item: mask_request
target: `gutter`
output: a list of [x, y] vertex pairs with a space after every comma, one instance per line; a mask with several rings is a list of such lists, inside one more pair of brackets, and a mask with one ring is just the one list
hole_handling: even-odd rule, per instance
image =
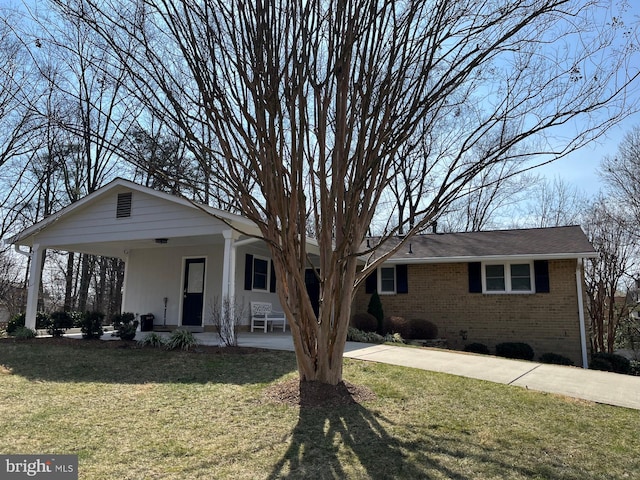
[[579, 324], [580, 330], [580, 336], [582, 355], [582, 367], [588, 370], [587, 344], [586, 343], [586, 333], [584, 309], [582, 279], [582, 269], [584, 258], [577, 259], [576, 272], [576, 282], [578, 301]]
[[426, 264], [449, 263], [488, 262], [509, 261], [513, 262], [519, 260], [527, 261], [534, 260], [568, 260], [575, 259], [580, 261], [585, 258], [596, 258], [600, 255], [595, 252], [575, 252], [573, 253], [527, 254], [501, 255], [469, 256], [431, 257], [416, 257], [412, 258], [410, 254], [406, 254], [399, 258], [398, 253], [385, 261], [384, 264]]

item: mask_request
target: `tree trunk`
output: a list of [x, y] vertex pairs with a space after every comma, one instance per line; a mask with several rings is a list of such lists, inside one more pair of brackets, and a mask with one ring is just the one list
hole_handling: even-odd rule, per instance
[[64, 311], [68, 312], [73, 311], [74, 307], [73, 302], [73, 280], [74, 260], [75, 256], [73, 252], [68, 252], [67, 264], [65, 274], [65, 288], [64, 307]]
[[91, 276], [93, 269], [93, 262], [94, 258], [90, 255], [84, 253], [81, 257], [81, 273], [79, 290], [78, 297], [78, 310], [82, 312], [87, 310], [88, 294]]
[[298, 268], [288, 271], [296, 271], [295, 275], [288, 275], [285, 271], [285, 265], [277, 254], [274, 261], [279, 281], [278, 293], [281, 304], [286, 312], [291, 331], [298, 364], [298, 369], [301, 381], [314, 381], [335, 385], [342, 381], [343, 356], [350, 317], [356, 270], [356, 261], [351, 259], [342, 263], [342, 267], [320, 273], [320, 304], [319, 313], [316, 318], [304, 281], [304, 272]]

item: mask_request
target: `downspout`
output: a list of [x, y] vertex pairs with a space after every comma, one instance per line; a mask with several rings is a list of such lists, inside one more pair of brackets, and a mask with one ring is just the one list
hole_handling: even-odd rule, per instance
[[29, 252], [24, 251], [20, 249], [20, 245], [16, 244], [14, 244], [14, 248], [15, 252], [22, 255], [28, 257], [26, 258], [31, 258], [32, 254]]
[[582, 355], [582, 366], [584, 369], [588, 369], [588, 364], [585, 321], [583, 296], [582, 279], [582, 271], [583, 261], [582, 257], [577, 259], [576, 274], [576, 281], [578, 301], [579, 324], [580, 328], [580, 335]]

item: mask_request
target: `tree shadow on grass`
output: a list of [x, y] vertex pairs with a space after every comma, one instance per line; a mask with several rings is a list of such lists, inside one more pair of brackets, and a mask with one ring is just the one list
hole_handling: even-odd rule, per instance
[[[301, 387], [300, 396], [300, 409], [298, 421], [288, 440], [289, 448], [274, 466], [268, 477], [270, 480], [311, 478], [319, 480], [356, 478], [361, 479], [417, 479], [444, 478], [455, 480], [467, 480], [489, 476], [496, 478], [530, 478], [540, 474], [540, 469], [514, 456], [509, 452], [497, 452], [491, 448], [482, 446], [471, 436], [466, 437], [464, 432], [446, 434], [435, 427], [421, 426], [422, 435], [410, 435], [406, 432], [412, 429], [410, 417], [404, 425], [395, 424], [388, 419], [358, 403], [329, 407], [309, 407], [304, 397], [306, 392]], [[398, 431], [396, 435], [388, 432], [385, 424]], [[554, 471], [552, 467], [543, 470], [547, 472]], [[402, 438], [397, 435], [405, 435], [412, 438]]]
[[[350, 405], [323, 407], [307, 406], [317, 403], [317, 393], [304, 388], [304, 381], [300, 386], [300, 410], [298, 422], [292, 433], [289, 447], [284, 455], [274, 466], [268, 479], [298, 479], [302, 478], [327, 479], [364, 478], [424, 478], [423, 473], [416, 466], [406, 458], [401, 442], [387, 432], [375, 414], [354, 400]], [[347, 472], [343, 466], [350, 465]], [[315, 398], [306, 399], [307, 394]]]

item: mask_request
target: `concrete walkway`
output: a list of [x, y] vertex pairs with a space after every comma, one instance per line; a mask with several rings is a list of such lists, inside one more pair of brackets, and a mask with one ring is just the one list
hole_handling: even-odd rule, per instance
[[[533, 390], [563, 395], [595, 402], [640, 410], [640, 377], [631, 376], [579, 368], [544, 364], [431, 348], [412, 348], [351, 342], [347, 342], [344, 357], [439, 372], [526, 388]], [[294, 351], [291, 334], [270, 332], [268, 333], [239, 333], [238, 338], [239, 346], [263, 348], [288, 351]], [[199, 333], [195, 335], [201, 344], [220, 345], [220, 340], [216, 333]], [[139, 332], [136, 339], [143, 338], [147, 333]]]

